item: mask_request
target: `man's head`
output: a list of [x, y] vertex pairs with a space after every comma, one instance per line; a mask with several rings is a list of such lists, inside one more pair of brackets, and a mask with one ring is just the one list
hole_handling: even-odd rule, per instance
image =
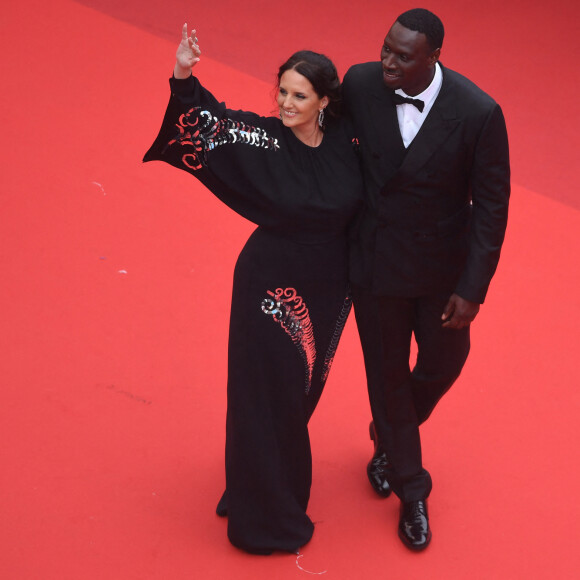
[[444, 35], [444, 28], [442, 22], [436, 15], [425, 9], [412, 9], [400, 15], [387, 34], [381, 52], [384, 84], [393, 90], [402, 89], [409, 95], [413, 96], [419, 94], [428, 87], [433, 78], [435, 64], [439, 58]]

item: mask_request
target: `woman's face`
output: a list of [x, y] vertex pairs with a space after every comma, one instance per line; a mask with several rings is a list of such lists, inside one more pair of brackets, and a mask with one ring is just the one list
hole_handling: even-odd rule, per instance
[[309, 80], [295, 70], [291, 69], [284, 72], [280, 79], [277, 101], [282, 121], [284, 125], [296, 131], [316, 131], [319, 111], [328, 105], [328, 97], [319, 98]]

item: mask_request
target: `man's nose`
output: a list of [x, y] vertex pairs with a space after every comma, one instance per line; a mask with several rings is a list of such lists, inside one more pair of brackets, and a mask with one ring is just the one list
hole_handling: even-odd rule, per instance
[[392, 68], [394, 64], [394, 55], [391, 53], [387, 53], [382, 60], [382, 63], [385, 68]]

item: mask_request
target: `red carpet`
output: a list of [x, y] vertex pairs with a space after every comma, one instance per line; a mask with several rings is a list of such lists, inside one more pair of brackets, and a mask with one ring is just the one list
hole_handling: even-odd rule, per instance
[[231, 547], [214, 508], [224, 484], [225, 363], [231, 275], [236, 256], [252, 226], [228, 210], [187, 175], [161, 164], [141, 165], [140, 158], [156, 134], [168, 97], [168, 80], [182, 20], [198, 18], [204, 59], [198, 70], [206, 85], [234, 106], [268, 113], [272, 108], [270, 79], [278, 63], [301, 44], [328, 52], [344, 71], [350, 63], [373, 59], [389, 24], [408, 4], [369, 2], [369, 13], [353, 13], [328, 1], [280, 6], [260, 1], [193, 6], [183, 1], [127, 3], [31, 0], [25, 3], [10, 2], [0, 25], [2, 78], [1, 271], [3, 404], [0, 412], [1, 492], [0, 578], [10, 580], [93, 580], [277, 579], [308, 577], [313, 572], [341, 580], [364, 578], [520, 579], [577, 578], [580, 565], [577, 529], [579, 374], [574, 352], [580, 319], [576, 296], [579, 282], [578, 115], [574, 107], [547, 101], [550, 91], [575, 101], [578, 7], [569, 1], [549, 5], [491, 2], [457, 8], [451, 0], [429, 3], [448, 25], [443, 62], [471, 77], [505, 106], [514, 163], [513, 203], [504, 254], [487, 301], [475, 325], [472, 355], [462, 376], [424, 430], [425, 461], [435, 480], [430, 511], [435, 540], [423, 555], [409, 553], [396, 537], [397, 501], [375, 499], [363, 473], [371, 448], [367, 432], [369, 415], [360, 347], [351, 317], [325, 393], [311, 425], [315, 480], [309, 512], [317, 525], [314, 538], [300, 556], [251, 557]]

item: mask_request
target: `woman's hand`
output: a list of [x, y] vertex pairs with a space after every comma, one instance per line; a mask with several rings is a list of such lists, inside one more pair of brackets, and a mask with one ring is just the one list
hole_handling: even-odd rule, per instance
[[195, 66], [200, 59], [201, 52], [197, 43], [196, 30], [192, 30], [189, 37], [187, 23], [184, 23], [182, 30], [182, 40], [178, 47], [176, 54], [176, 62], [174, 70], [174, 77], [180, 79], [188, 78], [191, 74], [192, 67]]

